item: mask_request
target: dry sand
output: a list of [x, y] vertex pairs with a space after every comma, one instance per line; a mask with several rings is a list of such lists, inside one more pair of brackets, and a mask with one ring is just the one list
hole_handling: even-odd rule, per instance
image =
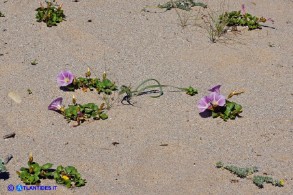
[[[0, 179], [0, 194], [8, 194], [7, 185], [22, 183], [15, 172], [26, 165], [29, 152], [33, 153], [35, 160], [41, 164], [50, 162], [56, 165], [74, 165], [87, 181], [86, 186], [72, 190], [59, 185], [55, 192], [21, 192], [29, 194], [293, 194], [293, 130], [292, 125], [293, 65], [293, 13], [293, 0], [225, 1], [230, 10], [238, 10], [243, 2], [247, 5], [247, 11], [255, 15], [273, 18], [275, 23], [270, 25], [277, 29], [265, 28], [259, 30], [230, 33], [220, 42], [214, 44], [209, 41], [206, 31], [191, 24], [182, 29], [175, 10], [159, 13], [142, 12], [142, 7], [156, 5], [167, 1], [143, 0], [81, 0], [77, 3], [70, 0], [63, 0], [63, 8], [68, 19], [57, 26], [48, 29], [44, 23], [36, 23], [34, 10], [39, 6], [38, 1], [24, 0], [0, 0], [0, 11], [6, 15], [0, 19], [0, 54], [0, 82], [1, 107], [0, 112], [0, 136], [15, 131], [15, 138], [0, 140], [1, 156], [11, 153], [14, 157], [6, 166], [10, 174], [9, 180]], [[56, 82], [56, 75], [62, 70], [68, 69], [78, 76], [83, 74], [89, 66], [95, 76], [100, 76], [105, 69], [108, 73], [108, 77], [120, 85], [136, 85], [141, 81], [148, 78], [157, 78], [164, 84], [170, 84], [184, 87], [191, 85], [199, 89], [199, 94], [193, 97], [180, 93], [166, 92], [161, 98], [155, 99], [144, 96], [135, 99], [135, 106], [122, 106], [117, 100], [110, 111], [108, 120], [85, 123], [75, 128], [70, 125], [56, 112], [48, 111], [47, 107], [54, 98], [63, 96], [65, 105], [71, 102], [72, 92], [64, 92], [59, 89]], [[244, 89], [245, 93], [232, 99], [243, 106], [242, 118], [226, 122], [220, 119], [200, 118], [196, 104], [202, 96], [207, 94], [207, 89], [216, 84], [222, 84], [222, 91], [226, 96], [232, 89]], [[285, 186], [281, 188], [267, 184], [263, 189], [257, 188], [250, 180], [238, 178], [227, 171], [214, 168], [217, 161], [243, 166], [256, 166], [260, 168], [260, 174], [266, 173], [277, 179], [285, 179]], [[94, 92], [84, 93], [78, 91], [74, 93], [80, 103], [99, 101], [99, 96]], [[21, 102], [17, 103], [7, 96], [12, 91], [20, 96]], [[219, 2], [204, 1], [213, 8], [219, 8]], [[41, 185], [56, 185], [53, 181], [44, 180]], [[30, 64], [35, 58], [39, 64], [34, 66]], [[27, 89], [32, 89], [32, 95], [28, 94]], [[114, 141], [121, 143], [113, 146]], [[168, 144], [165, 148], [160, 144]], [[235, 184], [230, 181], [239, 180]]]

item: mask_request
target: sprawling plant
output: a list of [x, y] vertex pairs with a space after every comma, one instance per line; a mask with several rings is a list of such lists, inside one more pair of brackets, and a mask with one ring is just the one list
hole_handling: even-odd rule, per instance
[[116, 87], [115, 83], [108, 79], [106, 73], [103, 73], [102, 79], [98, 78], [91, 78], [91, 73], [89, 69], [88, 70], [85, 74], [85, 77], [76, 77], [69, 71], [62, 71], [58, 74], [57, 78], [57, 82], [59, 86], [66, 90], [71, 91], [73, 91], [77, 89], [81, 89], [84, 91], [90, 90], [94, 90], [95, 89], [99, 94], [102, 93], [109, 95], [111, 95], [113, 91], [117, 91], [117, 85]]
[[56, 0], [51, 1], [47, 0], [46, 1], [46, 7], [44, 7], [42, 3], [39, 4], [41, 4], [39, 8], [36, 9], [37, 12], [36, 15], [37, 22], [44, 22], [46, 23], [48, 27], [57, 26], [57, 22], [58, 23], [62, 22], [65, 18], [65, 16], [62, 9], [62, 4], [60, 5], [57, 4]]
[[261, 29], [261, 25], [260, 22], [266, 22], [267, 20], [266, 18], [253, 16], [252, 14], [246, 12], [244, 3], [242, 6], [242, 9], [238, 11], [225, 12], [225, 13], [219, 16], [219, 20], [221, 23], [225, 23], [228, 26], [247, 26], [249, 30], [260, 29]]
[[[246, 178], [251, 175], [256, 174], [254, 173], [258, 172], [258, 168], [256, 167], [248, 167], [244, 168], [233, 165], [225, 165], [220, 161], [216, 163], [216, 167], [218, 168], [225, 169], [236, 175], [241, 178]], [[268, 176], [254, 175], [252, 179], [254, 184], [260, 188], [262, 188], [264, 187], [264, 183], [270, 183], [274, 186], [281, 187], [283, 187], [285, 182], [284, 181], [283, 179], [279, 180], [276, 180], [271, 177]]]
[[90, 119], [91, 118], [95, 120], [99, 120], [100, 119], [104, 120], [108, 118], [108, 116], [105, 112], [104, 103], [103, 103], [99, 106], [93, 103], [81, 104], [77, 104], [76, 101], [76, 97], [75, 99], [74, 95], [72, 100], [73, 104], [66, 107], [62, 105], [63, 98], [61, 97], [58, 98], [52, 101], [52, 102], [48, 107], [49, 110], [53, 110], [58, 112], [61, 113], [68, 122], [72, 121], [76, 121], [78, 126], [79, 125], [83, 122]]
[[34, 162], [32, 154], [30, 154], [28, 162], [28, 166], [27, 168], [23, 167], [21, 167], [20, 171], [16, 171], [22, 181], [27, 185], [38, 185], [41, 183], [41, 179], [55, 179], [58, 184], [60, 184], [64, 185], [69, 188], [75, 187], [80, 187], [85, 185], [86, 181], [86, 180], [81, 178], [81, 176], [78, 172], [75, 167], [71, 166], [68, 166], [64, 168], [63, 166], [58, 166], [56, 170], [55, 169], [51, 169], [53, 165], [52, 163], [47, 163], [43, 165], [42, 166], [35, 162]]

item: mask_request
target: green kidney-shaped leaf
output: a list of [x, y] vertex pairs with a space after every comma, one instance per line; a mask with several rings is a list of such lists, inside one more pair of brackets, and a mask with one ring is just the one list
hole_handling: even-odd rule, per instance
[[107, 119], [108, 117], [109, 116], [105, 113], [103, 113], [98, 116], [103, 120]]
[[47, 163], [45, 164], [40, 168], [44, 170], [50, 169], [53, 165], [52, 163], [51, 163]]

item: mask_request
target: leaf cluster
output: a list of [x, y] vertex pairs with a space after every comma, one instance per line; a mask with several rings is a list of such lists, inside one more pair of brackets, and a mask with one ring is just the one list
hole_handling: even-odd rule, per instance
[[218, 17], [221, 23], [226, 23], [227, 26], [248, 26], [248, 29], [251, 30], [257, 29], [261, 29], [261, 26], [259, 22], [263, 22], [266, 20], [263, 18], [259, 18], [248, 13], [244, 14], [241, 14], [241, 11], [233, 11], [229, 12], [226, 12]]
[[183, 91], [186, 92], [187, 95], [193, 96], [197, 94], [198, 94], [198, 90], [193, 88], [194, 87], [189, 86], [188, 88], [179, 88]]
[[0, 159], [0, 173], [5, 172], [6, 172], [6, 167], [4, 165], [4, 161], [3, 163], [2, 159]]
[[160, 8], [165, 8], [167, 10], [171, 10], [172, 8], [176, 8], [181, 9], [186, 11], [190, 11], [192, 7], [197, 6], [204, 7], [202, 8], [207, 8], [207, 5], [203, 3], [199, 2], [195, 2], [192, 0], [178, 0], [174, 1], [170, 0], [170, 1], [166, 3], [161, 5], [160, 3], [158, 6]]
[[57, 26], [57, 22], [58, 23], [62, 22], [65, 18], [64, 12], [60, 6], [56, 4], [52, 4], [56, 1], [54, 0], [52, 1], [54, 2], [48, 1], [46, 1], [47, 8], [42, 6], [36, 9], [37, 12], [36, 15], [37, 22], [44, 22], [46, 23], [48, 27]]
[[5, 17], [5, 16], [0, 10], [0, 17]]
[[47, 163], [41, 166], [37, 163], [33, 161], [33, 157], [31, 155], [28, 161], [28, 168], [22, 167], [21, 167], [20, 171], [15, 172], [19, 175], [19, 176], [21, 180], [22, 181], [27, 185], [39, 185], [41, 182], [40, 178], [41, 179], [55, 179], [58, 184], [62, 184], [69, 188], [74, 187], [72, 186], [80, 187], [85, 185], [86, 181], [86, 180], [81, 178], [81, 176], [78, 172], [75, 167], [71, 166], [65, 167], [65, 168], [62, 166], [58, 166], [56, 170], [55, 169], [51, 169], [53, 165], [52, 163]]
[[258, 171], [257, 167], [243, 168], [232, 165], [226, 165], [228, 166], [223, 167], [227, 170], [241, 178], [244, 178]]
[[50, 168], [54, 165], [50, 163], [47, 163], [41, 166], [37, 163], [29, 160], [28, 163], [28, 168], [21, 167], [20, 172], [18, 170], [17, 173], [20, 178], [25, 184], [30, 185], [40, 184], [41, 183], [40, 179], [48, 179], [52, 178], [53, 174], [52, 168], [51, 170]]
[[101, 119], [104, 120], [108, 118], [108, 116], [104, 111], [104, 104], [102, 104], [99, 106], [93, 103], [87, 103], [87, 104], [80, 105], [82, 104], [69, 105], [67, 108], [65, 108], [63, 113], [66, 119], [70, 122], [71, 120], [76, 121], [77, 121], [79, 125], [80, 123], [86, 121], [87, 119], [94, 118], [92, 119], [97, 120]]
[[[219, 168], [225, 169], [236, 175], [241, 178], [245, 178], [257, 172], [258, 172], [258, 168], [256, 167], [243, 168], [232, 165], [226, 165], [226, 166], [220, 161], [216, 163], [216, 167]], [[266, 176], [262, 176], [256, 175], [258, 176], [253, 176], [253, 183], [260, 188], [263, 188], [264, 183], [270, 183], [274, 186], [283, 187], [284, 185], [284, 180], [274, 180], [273, 178]]]
[[113, 91], [116, 91], [117, 89], [117, 85], [116, 87], [115, 82], [113, 82], [110, 80], [106, 78], [104, 78], [101, 80], [98, 78], [80, 77], [75, 79], [74, 80], [70, 85], [63, 87], [66, 89], [70, 91], [73, 91], [80, 88], [84, 90], [85, 91], [87, 91], [87, 89], [92, 90], [96, 89], [96, 90], [100, 95], [100, 93], [104, 93], [108, 95], [111, 95]]
[[253, 179], [253, 183], [260, 188], [263, 188], [264, 183], [271, 183], [273, 186], [282, 187], [284, 186], [284, 180], [275, 180], [271, 177], [265, 176], [254, 176]]
[[82, 179], [80, 174], [75, 167], [71, 166], [64, 167], [60, 165], [60, 167], [59, 165], [54, 173], [54, 178], [58, 184], [60, 184], [64, 185], [69, 188], [74, 187], [72, 186], [80, 187], [85, 185], [86, 181], [85, 179]]
[[234, 119], [238, 116], [239, 118], [239, 115], [242, 111], [242, 107], [241, 105], [234, 102], [229, 102], [231, 101], [226, 100], [226, 102], [225, 106], [221, 107], [219, 107], [216, 109], [212, 111], [212, 117], [215, 118], [219, 117], [226, 121], [229, 119], [235, 120]]

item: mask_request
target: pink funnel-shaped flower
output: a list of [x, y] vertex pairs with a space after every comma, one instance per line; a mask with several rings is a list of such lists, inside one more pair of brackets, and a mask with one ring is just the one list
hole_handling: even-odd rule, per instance
[[60, 111], [62, 108], [62, 103], [63, 99], [64, 98], [60, 97], [56, 99], [52, 101], [52, 102], [48, 107], [49, 110]]
[[216, 92], [212, 92], [208, 97], [209, 101], [210, 99], [210, 104], [214, 107], [220, 106], [224, 106], [226, 102], [226, 100], [224, 96]]
[[59, 86], [66, 86], [72, 83], [74, 79], [74, 75], [69, 71], [62, 71], [58, 74], [57, 78], [57, 82]]
[[209, 97], [208, 96], [204, 96], [203, 99], [202, 97], [198, 103], [198, 107], [197, 105], [198, 109], [199, 107], [200, 113], [205, 111], [205, 110], [209, 109], [210, 105], [211, 106]]
[[221, 85], [217, 85], [215, 86], [208, 90], [208, 91], [212, 92], [216, 92], [216, 93], [220, 94], [220, 89]]

